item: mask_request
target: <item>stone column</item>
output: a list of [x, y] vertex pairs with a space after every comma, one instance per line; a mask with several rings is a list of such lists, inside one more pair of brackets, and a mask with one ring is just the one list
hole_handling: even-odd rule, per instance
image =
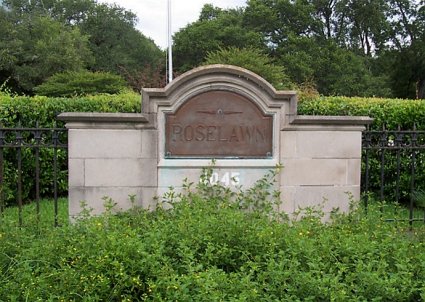
[[68, 158], [69, 168], [69, 214], [72, 219], [81, 212], [81, 201], [87, 202], [87, 207], [93, 209], [92, 214], [98, 214], [104, 211], [104, 197], [111, 198], [116, 204], [116, 210], [124, 210], [131, 207], [130, 196], [133, 198], [136, 206], [150, 207], [157, 192], [157, 130], [150, 128], [147, 118], [143, 114], [79, 113], [64, 113], [59, 116], [60, 120], [67, 121], [69, 152]]
[[325, 214], [329, 214], [332, 210], [337, 208], [342, 211], [348, 211], [350, 200], [358, 201], [360, 196], [361, 155], [362, 133], [366, 125], [373, 120], [365, 117], [297, 116], [292, 122], [281, 130], [281, 162], [284, 167], [280, 178], [282, 197], [284, 204], [283, 210], [288, 213], [292, 213], [298, 209], [314, 206], [321, 208]]

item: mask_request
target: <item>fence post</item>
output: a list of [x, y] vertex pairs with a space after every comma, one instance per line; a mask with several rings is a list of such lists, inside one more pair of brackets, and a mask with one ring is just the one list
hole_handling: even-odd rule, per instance
[[39, 161], [40, 153], [41, 133], [39, 129], [38, 131], [39, 125], [38, 121], [37, 123], [36, 121], [36, 128], [34, 132], [35, 154], [35, 185], [36, 193], [35, 191], [36, 207], [36, 213], [37, 221], [39, 224], [40, 220], [40, 168], [40, 163]]
[[0, 220], [1, 222], [2, 215], [5, 208], [4, 193], [4, 170], [3, 165], [4, 167], [3, 156], [4, 134], [3, 129], [3, 126], [0, 122]]
[[54, 152], [53, 170], [54, 176], [53, 174], [54, 190], [54, 224], [56, 228], [58, 225], [58, 197], [57, 176], [57, 159], [58, 139], [59, 141], [58, 133], [56, 129], [53, 129], [52, 137]]
[[410, 228], [412, 228], [414, 215], [413, 216], [414, 210], [414, 196], [413, 198], [415, 187], [415, 176], [416, 156], [416, 149], [417, 137], [416, 130], [416, 126], [414, 123], [411, 141], [411, 148], [412, 152], [411, 157], [411, 174], [410, 193], [409, 214], [409, 222]]

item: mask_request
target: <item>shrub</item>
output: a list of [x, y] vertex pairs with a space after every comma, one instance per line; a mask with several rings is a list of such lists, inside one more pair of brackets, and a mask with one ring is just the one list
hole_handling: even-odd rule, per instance
[[33, 89], [39, 95], [54, 97], [71, 97], [104, 93], [113, 94], [117, 94], [126, 88], [125, 81], [120, 76], [112, 74], [108, 72], [92, 72], [85, 70], [80, 71], [69, 71], [61, 73], [57, 73], [47, 79], [47, 81]]
[[412, 129], [414, 124], [418, 130], [425, 130], [425, 100], [411, 100], [393, 99], [346, 97], [322, 97], [306, 101], [300, 100], [298, 108], [298, 113], [308, 115], [328, 115], [369, 116], [375, 119], [370, 129], [377, 130], [388, 129], [393, 130], [397, 130], [398, 126], [405, 130]]
[[27, 97], [29, 96], [11, 96], [4, 94], [0, 94], [0, 122], [3, 127], [14, 127], [19, 124], [24, 127], [35, 127], [37, 123], [41, 127], [54, 127], [55, 124], [61, 128], [64, 124], [56, 120], [57, 115], [64, 112], [140, 112], [141, 108], [141, 95], [127, 91], [120, 94], [114, 95], [105, 94], [68, 98], [51, 98], [43, 96]]
[[[301, 219], [288, 223], [270, 209], [273, 205], [268, 181], [264, 181], [251, 190], [231, 193], [227, 188], [202, 181], [195, 187], [187, 183], [184, 194], [170, 193], [172, 204], [166, 208], [161, 206], [151, 212], [136, 208], [114, 216], [109, 210], [102, 216], [82, 219], [75, 224], [48, 230], [40, 237], [35, 228], [0, 228], [0, 297], [8, 301], [248, 301], [419, 301], [425, 298], [425, 258], [424, 229], [418, 229], [416, 233], [409, 233], [403, 227], [383, 222], [378, 209], [370, 209], [368, 217], [361, 209], [347, 215], [335, 214], [333, 223], [322, 224], [316, 214], [306, 215]], [[255, 201], [260, 207], [251, 206], [249, 211], [240, 201], [246, 198]], [[257, 195], [270, 197], [257, 199]]]

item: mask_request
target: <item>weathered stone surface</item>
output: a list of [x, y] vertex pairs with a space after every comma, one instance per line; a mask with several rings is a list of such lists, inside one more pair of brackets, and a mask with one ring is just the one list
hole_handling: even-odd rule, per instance
[[344, 212], [348, 211], [351, 197], [350, 195], [351, 193], [355, 200], [358, 200], [360, 196], [357, 192], [359, 192], [360, 187], [356, 186], [324, 186], [320, 187], [314, 186], [304, 186], [296, 189], [294, 196], [295, 201], [296, 199], [296, 208], [300, 207], [303, 208], [316, 206], [326, 213], [330, 213], [334, 209], [338, 208], [339, 210]]
[[283, 161], [283, 168], [280, 179], [281, 183], [287, 186], [302, 186], [311, 185], [318, 186], [341, 185], [347, 185], [347, 160], [343, 159], [287, 159]]
[[79, 215], [83, 209], [81, 206], [81, 202], [87, 202], [87, 210], [90, 210], [93, 215], [98, 215], [105, 211], [105, 198], [111, 198], [113, 202], [118, 203], [114, 209], [116, 211], [128, 210], [133, 206], [130, 200], [130, 195], [135, 195], [135, 206], [143, 206], [141, 198], [143, 195], [143, 189], [131, 187], [76, 187], [69, 191], [69, 198], [72, 202], [69, 203], [69, 213], [71, 217], [75, 217]]
[[298, 157], [303, 158], [360, 158], [361, 154], [361, 150], [359, 147], [359, 143], [361, 146], [361, 132], [343, 131], [316, 131], [312, 132], [300, 131], [297, 134], [297, 152]]
[[315, 207], [328, 214], [334, 209], [338, 208], [341, 212], [347, 212], [351, 201], [359, 200], [360, 196], [359, 194], [360, 186], [349, 185], [347, 186], [288, 186], [290, 187], [281, 186], [283, 204], [287, 210], [286, 212], [291, 214], [300, 209], [304, 209], [308, 207]]
[[141, 132], [141, 146], [142, 150], [141, 154], [141, 158], [145, 158], [154, 159], [156, 162], [158, 159], [158, 130], [153, 130], [147, 129], [139, 132]]
[[[256, 181], [260, 179], [273, 168], [267, 167], [259, 167], [255, 168], [243, 167], [236, 167], [222, 168], [218, 167], [213, 169], [211, 178], [211, 182], [223, 185], [235, 189], [239, 186], [241, 186], [245, 189], [247, 189], [254, 185]], [[177, 168], [159, 168], [159, 175], [158, 186], [161, 188], [169, 188], [170, 186], [177, 187], [181, 187], [185, 179], [190, 182], [197, 183], [199, 182], [202, 170], [199, 168], [190, 168], [181, 167]]]
[[68, 185], [70, 189], [76, 187], [81, 187], [85, 186], [85, 160], [83, 159], [77, 159], [69, 158], [68, 163], [69, 176], [68, 177]]
[[154, 186], [157, 184], [157, 175], [156, 162], [149, 159], [136, 159], [132, 158], [128, 159], [101, 159], [87, 159], [85, 163], [85, 186], [90, 187], [125, 187]]
[[78, 143], [69, 144], [69, 150], [70, 158], [142, 158], [142, 136], [140, 130], [125, 130], [103, 129], [71, 129], [69, 132], [69, 142], [78, 141]]

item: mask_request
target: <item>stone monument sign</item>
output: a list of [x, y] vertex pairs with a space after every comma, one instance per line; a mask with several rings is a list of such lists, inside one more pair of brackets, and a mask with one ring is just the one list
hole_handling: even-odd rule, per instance
[[297, 115], [297, 96], [295, 91], [277, 91], [267, 82], [256, 74], [239, 67], [224, 65], [211, 65], [198, 68], [181, 75], [164, 88], [143, 89], [141, 114], [63, 113], [58, 118], [67, 122], [66, 126], [69, 130], [69, 188], [70, 216], [76, 216], [81, 210], [79, 201], [83, 200], [98, 213], [103, 211], [102, 197], [107, 196], [115, 200], [120, 208], [125, 209], [131, 206], [128, 196], [134, 194], [137, 204], [146, 207], [154, 206], [154, 197], [160, 197], [172, 186], [178, 190], [186, 177], [191, 181], [198, 181], [203, 168], [215, 160], [215, 166], [212, 180], [227, 186], [242, 186], [247, 188], [278, 164], [284, 165], [275, 188], [281, 190], [282, 206], [280, 210], [290, 214], [298, 208], [324, 203], [324, 212], [330, 212], [333, 208], [348, 209], [349, 198], [345, 192], [350, 192], [357, 199], [360, 195], [361, 133], [372, 120], [367, 117], [303, 116]]

